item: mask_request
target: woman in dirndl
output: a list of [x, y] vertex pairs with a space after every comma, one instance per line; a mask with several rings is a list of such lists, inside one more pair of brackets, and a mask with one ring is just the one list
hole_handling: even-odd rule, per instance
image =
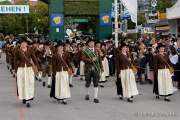
[[26, 104], [26, 107], [31, 107], [30, 101], [33, 100], [34, 96], [35, 82], [35, 74], [32, 67], [34, 63], [39, 69], [38, 64], [38, 63], [34, 53], [28, 46], [28, 42], [24, 39], [23, 39], [20, 44], [20, 47], [16, 49], [15, 54], [14, 61], [15, 69], [17, 76], [17, 90], [19, 99], [23, 101], [23, 104]]
[[69, 84], [69, 76], [68, 72], [70, 69], [72, 70], [68, 56], [64, 51], [63, 48], [64, 50], [63, 46], [65, 46], [61, 43], [56, 46], [57, 50], [57, 52], [53, 55], [52, 62], [53, 77], [51, 91], [50, 97], [51, 97], [55, 98], [58, 102], [62, 102], [63, 104], [67, 104], [67, 99], [71, 97], [70, 89]]
[[122, 43], [120, 48], [120, 52], [118, 54], [116, 58], [117, 74], [118, 75], [116, 83], [117, 87], [117, 94], [119, 95], [120, 99], [127, 98], [127, 101], [132, 103], [133, 102], [133, 98], [134, 96], [139, 94], [137, 89], [135, 77], [135, 74], [132, 68], [132, 63], [133, 63], [131, 58], [129, 57], [128, 52], [128, 46], [124, 43]]
[[156, 99], [159, 99], [161, 95], [162, 96], [163, 96], [165, 101], [170, 102], [169, 96], [173, 94], [174, 90], [173, 92], [172, 74], [170, 70], [172, 65], [171, 64], [168, 56], [165, 52], [165, 46], [162, 44], [160, 42], [157, 48], [157, 52], [158, 51], [157, 55], [154, 56], [154, 87], [153, 91], [156, 95]]
[[[103, 83], [104, 83], [108, 80], [106, 79], [109, 75], [109, 63], [107, 57], [106, 58], [107, 52], [105, 43], [101, 43], [101, 47], [100, 51], [101, 55], [100, 53], [102, 62], [103, 70], [104, 70], [101, 74], [100, 81], [98, 82]], [[100, 86], [100, 87], [104, 87], [101, 83]]]

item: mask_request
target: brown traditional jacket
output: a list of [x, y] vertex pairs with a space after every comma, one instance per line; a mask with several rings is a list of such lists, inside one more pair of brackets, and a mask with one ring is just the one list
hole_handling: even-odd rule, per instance
[[15, 48], [16, 47], [12, 46], [10, 48], [9, 54], [10, 54], [9, 58], [10, 56], [10, 64], [13, 70], [14, 68], [14, 54]]
[[53, 52], [51, 48], [51, 46], [48, 47], [50, 48], [48, 53], [46, 53], [46, 49], [45, 49], [43, 57], [43, 63], [45, 63], [47, 65], [52, 65], [52, 60]]
[[9, 65], [10, 63], [10, 44], [7, 44], [5, 49], [6, 53], [6, 61]]
[[129, 59], [128, 56], [123, 55], [121, 52], [122, 51], [120, 51], [117, 56], [116, 59], [117, 73], [118, 75], [120, 72], [120, 70], [124, 70], [130, 68], [131, 68], [132, 63]]
[[25, 67], [25, 63], [27, 67], [31, 67], [32, 66], [31, 61], [31, 59], [38, 68], [39, 70], [39, 65], [37, 61], [36, 57], [33, 51], [33, 49], [32, 51], [29, 47], [26, 52], [24, 52], [19, 48], [18, 47], [15, 51], [14, 58], [14, 66], [16, 71], [18, 68], [19, 67]]
[[162, 55], [158, 54], [156, 55], [155, 55], [153, 60], [154, 62], [153, 61], [154, 65], [154, 71], [156, 71], [157, 73], [158, 69], [163, 69], [167, 68], [170, 69], [168, 68], [172, 66], [172, 65], [167, 54]]
[[42, 63], [43, 65], [43, 60], [44, 50], [41, 51], [37, 50], [35, 51], [35, 55], [37, 59], [39, 66], [39, 70], [42, 71], [43, 70], [43, 66]]
[[43, 59], [43, 56], [45, 51], [43, 49], [42, 51], [36, 50], [35, 52], [35, 56], [36, 56], [39, 64], [41, 64]]
[[67, 69], [72, 69], [72, 66], [70, 64], [70, 60], [67, 54], [68, 53], [63, 53], [63, 55], [61, 56], [57, 53], [55, 53], [52, 58], [52, 67], [54, 75], [56, 72], [67, 71], [69, 70]]
[[103, 57], [102, 55], [101, 58], [103, 61], [104, 59], [105, 58], [107, 54], [107, 50], [101, 50], [101, 52], [103, 53]]

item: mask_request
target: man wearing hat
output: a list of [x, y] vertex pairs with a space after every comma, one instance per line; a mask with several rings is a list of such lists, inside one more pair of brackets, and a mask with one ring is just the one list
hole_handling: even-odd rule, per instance
[[[38, 44], [36, 51], [35, 52], [36, 59], [37, 58], [40, 69], [38, 73], [37, 77], [40, 82], [42, 81], [42, 76], [43, 78], [42, 74], [43, 76], [43, 61], [44, 57], [43, 59], [44, 51], [44, 46], [43, 42], [39, 42], [39, 46]], [[42, 84], [44, 85], [42, 86], [45, 86], [45, 82], [44, 79]]]
[[[47, 83], [47, 87], [50, 88], [52, 80], [51, 81], [52, 69], [52, 64], [51, 60], [52, 62], [52, 57], [53, 53], [50, 47], [49, 42], [46, 42], [44, 45], [44, 49], [43, 58], [41, 62], [42, 62], [41, 65], [42, 63], [43, 77], [45, 78], [47, 74], [48, 78]], [[45, 87], [46, 84], [45, 80], [43, 78], [43, 84]]]
[[93, 44], [95, 44], [94, 40], [90, 39], [87, 42], [87, 48], [86, 48], [82, 51], [82, 55], [81, 58], [84, 62], [85, 64], [85, 79], [86, 83], [85, 86], [87, 90], [87, 93], [85, 97], [85, 100], [89, 100], [90, 98], [89, 93], [89, 89], [91, 82], [92, 81], [93, 81], [94, 87], [94, 103], [99, 103], [98, 94], [98, 85], [100, 77], [100, 75], [103, 70], [101, 60], [101, 58], [98, 51], [95, 50], [95, 45]]

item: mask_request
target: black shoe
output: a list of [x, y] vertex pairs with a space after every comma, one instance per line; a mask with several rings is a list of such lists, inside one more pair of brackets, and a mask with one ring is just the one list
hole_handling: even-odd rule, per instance
[[97, 99], [94, 99], [94, 103], [100, 103], [99, 99], [95, 98]]
[[152, 80], [149, 80], [149, 84], [152, 85], [153, 84]]
[[121, 96], [118, 98], [121, 100], [123, 100], [123, 97]]
[[104, 88], [104, 85], [98, 85], [102, 88]]
[[78, 75], [74, 75], [74, 77], [78, 77]]
[[154, 83], [151, 81], [149, 81], [149, 84], [152, 85]]
[[142, 85], [146, 84], [146, 82], [144, 81], [140, 81], [141, 86]]
[[68, 86], [72, 88], [75, 87], [71, 84]]
[[22, 100], [22, 103], [25, 104], [26, 104], [26, 100]]
[[81, 81], [83, 81], [83, 78], [80, 78]]
[[153, 80], [148, 79], [147, 82], [150, 84], [154, 83], [151, 81]]
[[40, 80], [39, 78], [39, 82], [42, 82], [41, 78]]
[[170, 102], [171, 100], [169, 98], [165, 98], [164, 101]]
[[156, 99], [160, 99], [160, 98], [157, 94]]
[[65, 100], [63, 100], [62, 104], [67, 105], [67, 101]]
[[29, 104], [28, 102], [26, 105], [27, 108], [30, 108], [31, 106], [30, 102]]
[[47, 88], [51, 88], [51, 85], [48, 85]]
[[87, 101], [91, 99], [90, 98], [89, 95], [86, 95], [85, 97], [85, 101], [86, 99]]
[[131, 103], [133, 103], [133, 100], [129, 98], [126, 100]]
[[10, 70], [10, 73], [13, 74], [12, 70]]
[[45, 81], [44, 83], [43, 81], [43, 87], [47, 86], [46, 85]]

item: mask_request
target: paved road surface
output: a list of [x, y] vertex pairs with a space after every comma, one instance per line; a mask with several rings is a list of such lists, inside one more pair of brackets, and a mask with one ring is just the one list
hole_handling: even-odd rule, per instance
[[[15, 80], [9, 72], [6, 67], [6, 65], [3, 56], [2, 64], [0, 64], [0, 120], [180, 120], [180, 92], [176, 92], [176, 94], [171, 97], [172, 101], [169, 103], [162, 100], [156, 100], [152, 92], [152, 85], [138, 85], [138, 89], [142, 95], [137, 96], [134, 103], [127, 103], [129, 102], [119, 100], [116, 95], [116, 91], [114, 82], [115, 80], [114, 78], [110, 78], [108, 82], [105, 84], [105, 88], [101, 88], [99, 93], [99, 97], [102, 103], [98, 104], [94, 104], [92, 99], [88, 102], [84, 100], [85, 91], [84, 86], [84, 82], [79, 80], [78, 78], [74, 78], [74, 88], [72, 88], [72, 98], [67, 105], [58, 104], [55, 100], [49, 98], [50, 89], [42, 87], [42, 83], [36, 82], [36, 96], [31, 108], [29, 109], [22, 105], [18, 100], [16, 96], [16, 86]], [[142, 112], [144, 114], [148, 113], [149, 115], [142, 116]], [[156, 115], [152, 117], [152, 111]], [[171, 113], [172, 116], [165, 116]], [[160, 114], [165, 114], [161, 117]], [[93, 93], [93, 91], [90, 92]]]

